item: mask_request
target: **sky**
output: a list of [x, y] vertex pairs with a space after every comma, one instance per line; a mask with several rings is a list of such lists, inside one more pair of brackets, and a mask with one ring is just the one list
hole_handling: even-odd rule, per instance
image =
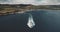
[[60, 0], [0, 0], [0, 4], [28, 4], [39, 5], [54, 5], [52, 4], [56, 5], [59, 5], [60, 4]]

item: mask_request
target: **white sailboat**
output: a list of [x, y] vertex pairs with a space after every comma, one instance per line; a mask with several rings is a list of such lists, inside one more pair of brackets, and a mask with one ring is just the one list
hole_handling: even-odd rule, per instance
[[28, 21], [27, 25], [29, 28], [33, 28], [35, 25], [35, 23], [31, 14], [28, 19]]

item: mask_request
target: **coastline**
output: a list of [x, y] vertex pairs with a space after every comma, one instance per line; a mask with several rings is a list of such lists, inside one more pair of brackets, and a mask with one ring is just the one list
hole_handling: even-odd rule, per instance
[[41, 5], [37, 6], [29, 4], [20, 4], [14, 5], [4, 4], [0, 4], [0, 15], [4, 15], [11, 14], [20, 13], [24, 13], [29, 11], [33, 11], [36, 10], [34, 11], [39, 10], [60, 10], [60, 5]]

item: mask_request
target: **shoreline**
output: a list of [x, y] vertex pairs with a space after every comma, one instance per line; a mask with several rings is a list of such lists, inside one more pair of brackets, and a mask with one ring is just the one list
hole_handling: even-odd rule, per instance
[[42, 5], [36, 6], [29, 4], [22, 4], [12, 5], [4, 4], [0, 4], [0, 15], [4, 15], [17, 13], [24, 13], [30, 11], [34, 10], [32, 11], [36, 10], [34, 11], [39, 10], [60, 10], [60, 5]]

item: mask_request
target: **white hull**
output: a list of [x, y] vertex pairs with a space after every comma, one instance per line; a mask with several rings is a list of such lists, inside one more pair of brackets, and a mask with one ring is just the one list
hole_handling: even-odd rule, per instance
[[27, 24], [29, 28], [33, 28], [35, 25], [35, 23], [31, 14], [28, 19], [28, 23]]

